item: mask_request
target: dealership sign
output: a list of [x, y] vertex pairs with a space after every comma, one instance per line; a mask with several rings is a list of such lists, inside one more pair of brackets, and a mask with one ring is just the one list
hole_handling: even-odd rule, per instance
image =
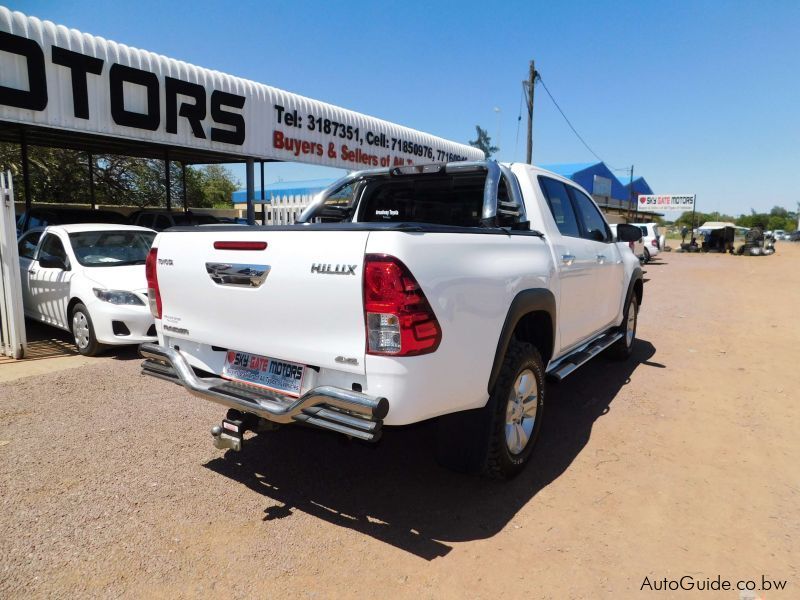
[[646, 212], [663, 212], [678, 211], [683, 212], [693, 210], [695, 199], [695, 195], [682, 195], [638, 195], [638, 210]]
[[480, 150], [268, 86], [126, 46], [0, 7], [0, 121], [223, 153], [256, 159], [298, 161], [350, 169], [481, 159], [485, 157]]

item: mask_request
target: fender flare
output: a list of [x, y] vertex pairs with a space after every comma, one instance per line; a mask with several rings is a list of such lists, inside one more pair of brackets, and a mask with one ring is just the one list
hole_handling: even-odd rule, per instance
[[[534, 288], [519, 292], [512, 301], [505, 319], [499, 338], [487, 388], [490, 395], [497, 380], [505, 355], [513, 334], [519, 322], [527, 315], [533, 312], [546, 312], [550, 316], [552, 327], [552, 342], [556, 341], [556, 298], [550, 290], [542, 288]], [[554, 349], [550, 348], [551, 354]]]
[[643, 294], [644, 290], [643, 281], [643, 272], [641, 268], [637, 266], [634, 269], [631, 275], [623, 306], [623, 313], [626, 308], [633, 294], [634, 294], [637, 281], [642, 281], [642, 293], [639, 304], [643, 303]]

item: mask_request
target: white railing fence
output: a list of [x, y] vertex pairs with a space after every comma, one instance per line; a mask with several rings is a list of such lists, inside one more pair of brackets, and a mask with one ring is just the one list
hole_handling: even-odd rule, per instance
[[17, 359], [23, 358], [26, 348], [26, 335], [22, 299], [22, 291], [17, 243], [13, 184], [10, 172], [0, 173], [0, 354]]
[[[270, 203], [264, 205], [264, 209], [267, 214], [264, 225], [287, 225], [294, 224], [305, 208], [310, 205], [314, 197], [313, 195], [299, 195], [277, 196], [270, 197]], [[255, 201], [257, 206], [259, 201]]]

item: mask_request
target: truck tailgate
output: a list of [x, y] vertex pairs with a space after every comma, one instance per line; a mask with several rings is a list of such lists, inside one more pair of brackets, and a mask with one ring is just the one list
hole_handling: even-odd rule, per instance
[[[364, 374], [365, 337], [362, 292], [362, 271], [368, 231], [271, 231], [263, 229], [237, 229], [230, 231], [195, 231], [165, 232], [158, 236], [157, 271], [162, 302], [162, 325], [164, 335], [231, 350], [242, 351], [313, 366]], [[217, 249], [226, 242], [266, 242], [266, 249]], [[262, 284], [257, 275], [267, 271]]]

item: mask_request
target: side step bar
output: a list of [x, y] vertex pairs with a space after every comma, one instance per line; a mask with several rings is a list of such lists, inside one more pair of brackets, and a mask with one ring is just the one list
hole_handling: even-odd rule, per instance
[[558, 381], [562, 380], [581, 366], [622, 338], [624, 334], [621, 332], [610, 332], [601, 335], [590, 342], [581, 346], [566, 356], [559, 359], [550, 365], [547, 370], [547, 375]]

